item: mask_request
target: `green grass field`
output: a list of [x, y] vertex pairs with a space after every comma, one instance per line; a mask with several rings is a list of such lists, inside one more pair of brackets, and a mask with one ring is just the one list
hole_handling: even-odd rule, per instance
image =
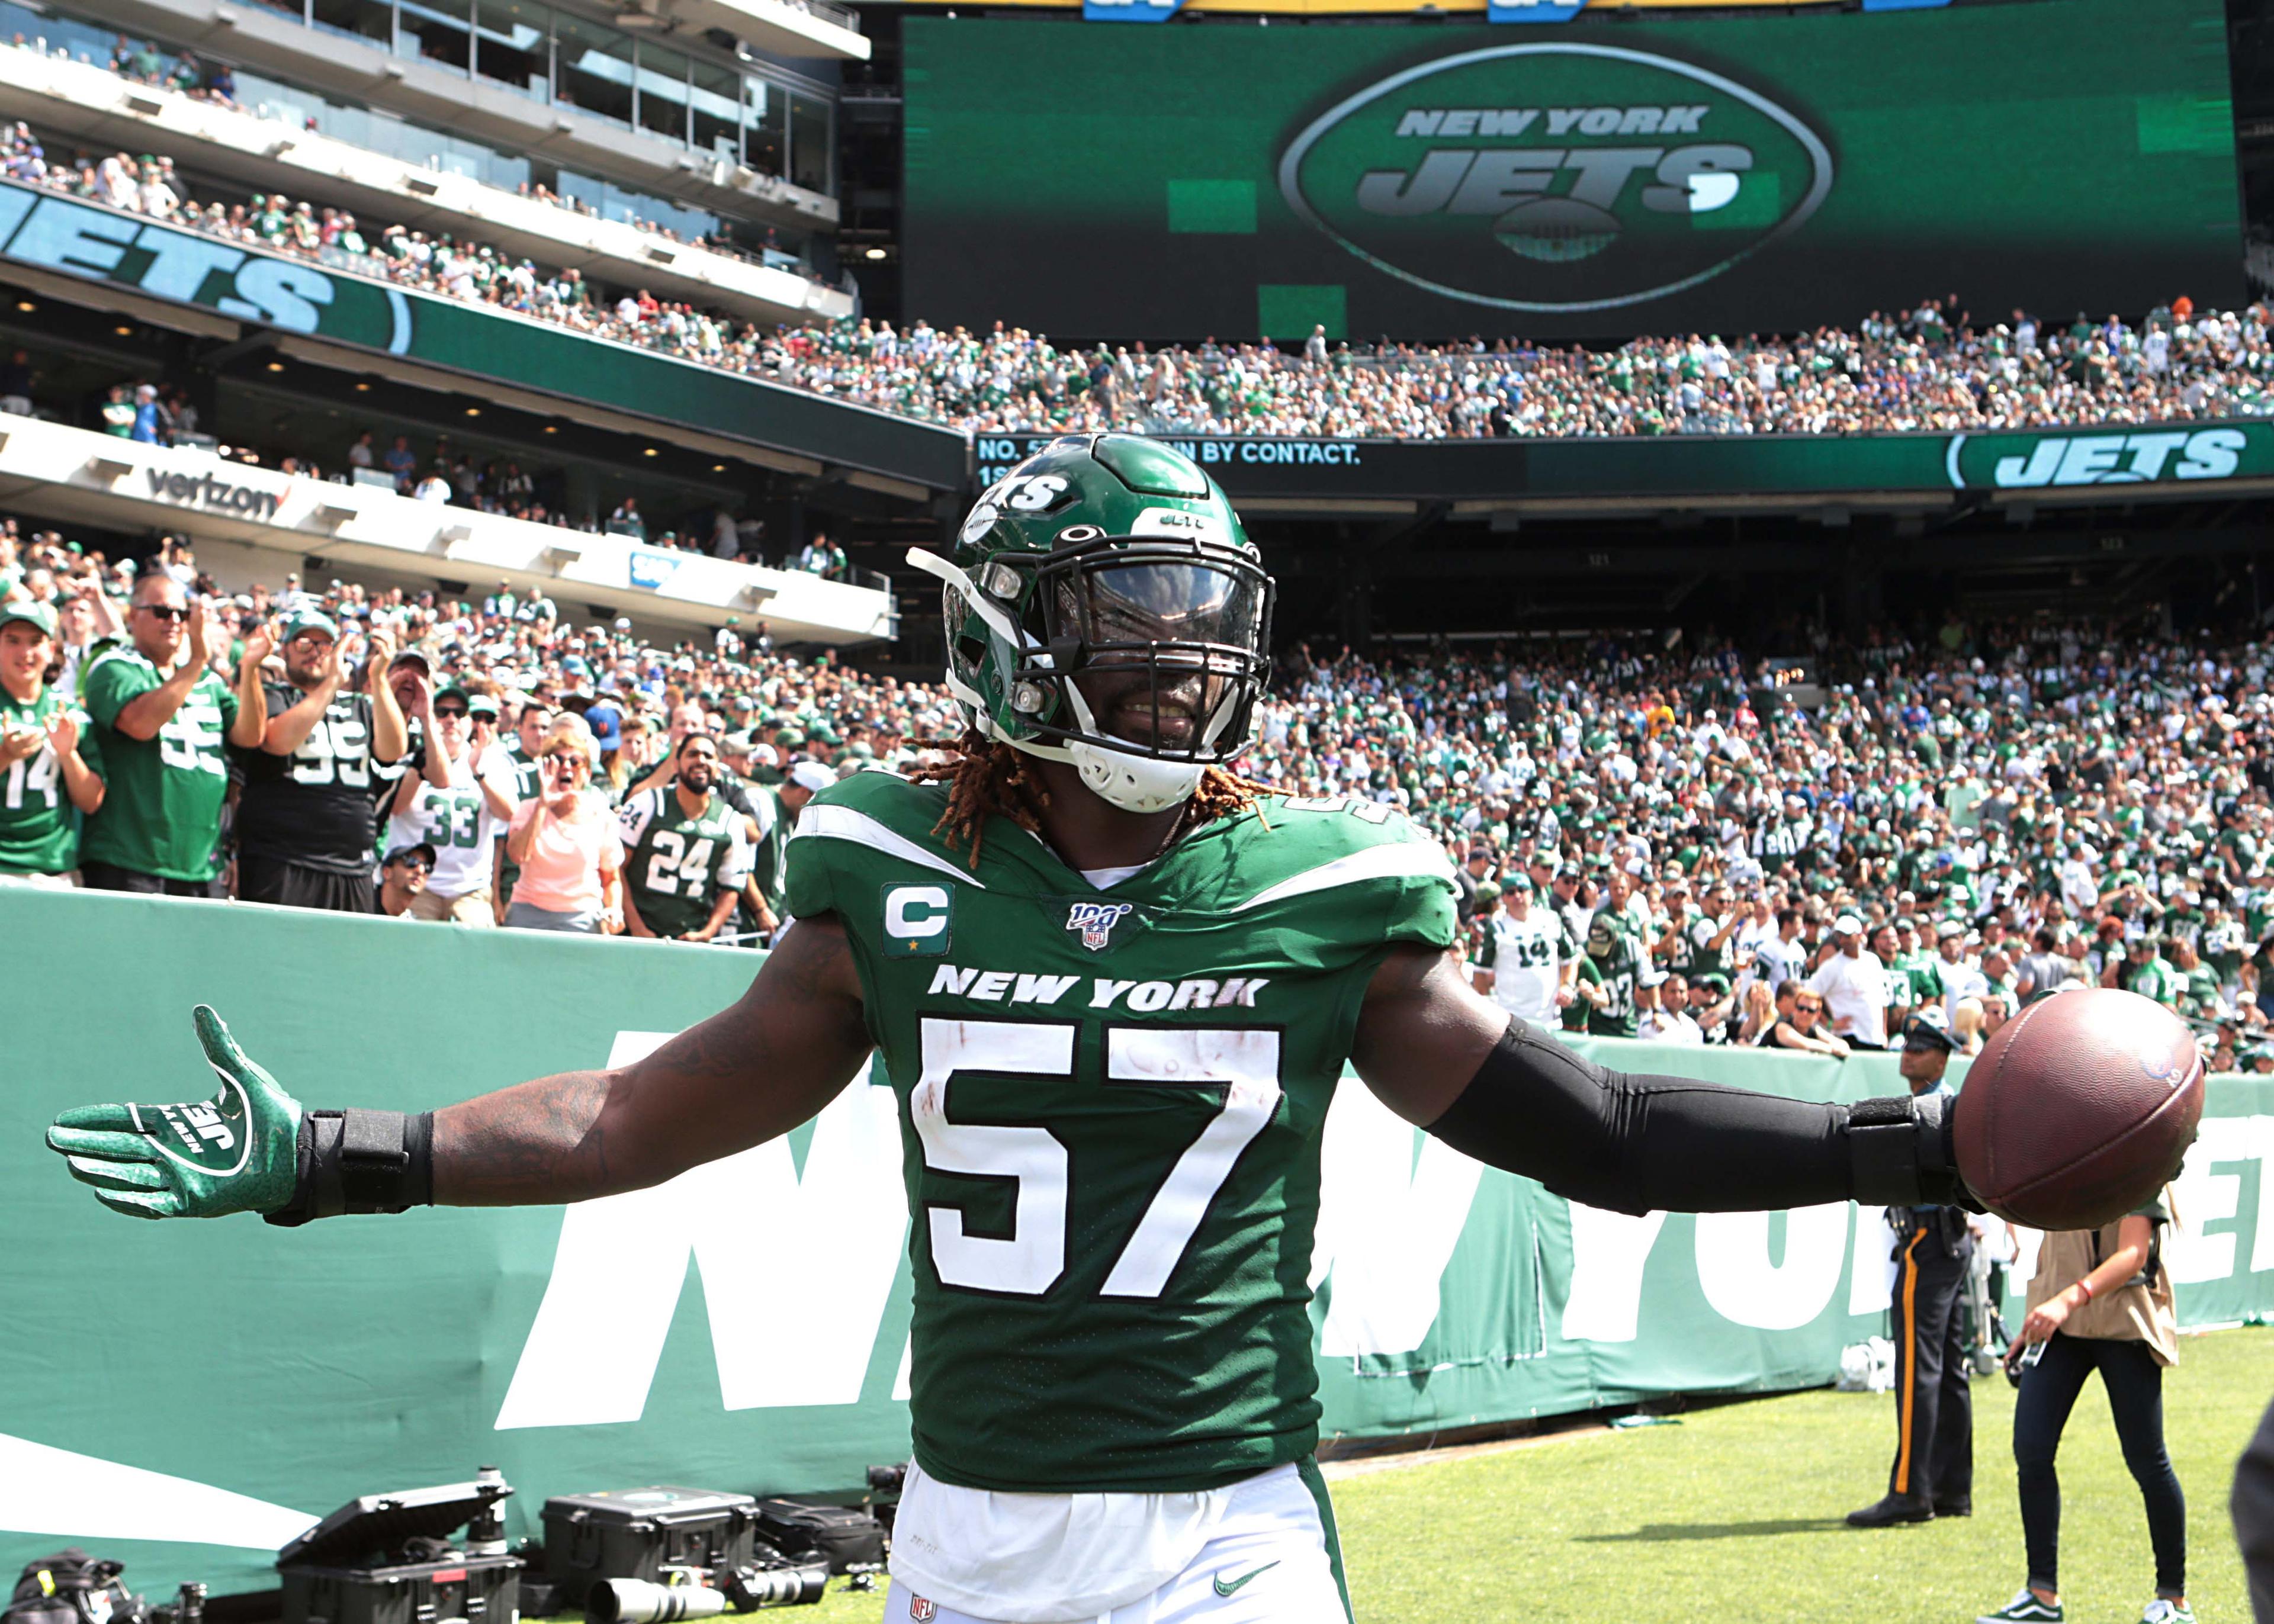
[[[1894, 1440], [1892, 1398], [1815, 1391], [1690, 1413], [1680, 1426], [1577, 1433], [1500, 1452], [1363, 1470], [1334, 1485], [1354, 1604], [1361, 1624], [1434, 1624], [1548, 1617], [1631, 1624], [1696, 1624], [1701, 1620], [1838, 1620], [1841, 1624], [1962, 1624], [2006, 1600], [2023, 1577], [2022, 1538], [2009, 1447], [2013, 1390], [1996, 1376], [1975, 1382], [1977, 1478], [1972, 1519], [1867, 1532], [1845, 1528], [1841, 1516], [1881, 1494]], [[2191, 1600], [2204, 1624], [2248, 1624], [2248, 1605], [2225, 1507], [2233, 1464], [2274, 1389], [2274, 1329], [2240, 1329], [2187, 1339], [2165, 1387], [2167, 1439], [2189, 1502]], [[2064, 1439], [2062, 1580], [2068, 1619], [2079, 1624], [2130, 1624], [2154, 1590], [2144, 1522], [2097, 1382], [2082, 1398]], [[804, 1617], [820, 1624], [877, 1624], [882, 1597], [835, 1594]]]

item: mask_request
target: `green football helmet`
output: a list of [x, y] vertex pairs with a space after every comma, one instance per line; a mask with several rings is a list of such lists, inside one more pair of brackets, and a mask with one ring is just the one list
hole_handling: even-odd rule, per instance
[[1268, 674], [1273, 584], [1222, 491], [1190, 459], [1156, 440], [1112, 433], [1061, 436], [983, 492], [962, 523], [952, 559], [912, 548], [907, 561], [943, 580], [948, 686], [974, 730], [1032, 755], [1074, 764], [1087, 786], [1114, 806], [1137, 812], [1162, 811], [1191, 797], [1206, 766], [1231, 763], [1250, 742], [1254, 710]]

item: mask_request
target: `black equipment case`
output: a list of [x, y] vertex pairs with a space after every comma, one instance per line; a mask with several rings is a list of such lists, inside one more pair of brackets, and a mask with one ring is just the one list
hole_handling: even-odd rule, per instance
[[742, 1568], [754, 1561], [757, 1503], [751, 1495], [673, 1486], [651, 1487], [559, 1496], [547, 1499], [543, 1510], [546, 1569], [556, 1590], [555, 1605], [563, 1611], [583, 1608], [589, 1586], [599, 1581], [628, 1577], [661, 1583], [665, 1567]]
[[[503, 1553], [495, 1507], [514, 1491], [493, 1473], [479, 1481], [358, 1498], [283, 1547], [276, 1560], [282, 1581], [282, 1618], [289, 1624], [517, 1624], [521, 1559]], [[479, 1538], [456, 1544], [444, 1538], [470, 1522], [477, 1523]]]
[[758, 1530], [764, 1539], [792, 1561], [826, 1561], [832, 1575], [882, 1572], [886, 1554], [886, 1531], [879, 1520], [868, 1509], [784, 1499], [769, 1499], [757, 1503]]

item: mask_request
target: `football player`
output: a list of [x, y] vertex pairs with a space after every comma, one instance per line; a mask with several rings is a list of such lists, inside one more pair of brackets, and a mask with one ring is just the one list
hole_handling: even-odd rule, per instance
[[805, 1123], [878, 1056], [900, 1110], [915, 1297], [911, 1378], [914, 1456], [894, 1538], [892, 1620], [1311, 1624], [1348, 1616], [1331, 1510], [1313, 1457], [1319, 1420], [1308, 1285], [1327, 1108], [1348, 1066], [1396, 1110], [1467, 1154], [1609, 1209], [1758, 1210], [1857, 1198], [1871, 1206], [1962, 1199], [1939, 1095], [1842, 1107], [1608, 1071], [1578, 1057], [1470, 989], [1460, 971], [1452, 880], [1441, 846], [1377, 802], [1270, 796], [1234, 772], [1267, 673], [1272, 584], [1223, 494], [1194, 463], [1154, 441], [1113, 434], [1061, 438], [984, 492], [948, 556], [910, 555], [945, 583], [949, 686], [969, 726], [953, 760], [919, 781], [860, 772], [815, 795], [787, 847], [789, 929], [741, 1001], [628, 1067], [547, 1077], [426, 1114], [310, 1110], [241, 1054], [210, 1009], [195, 1019], [223, 1087], [212, 1103], [67, 1111], [49, 1139], [106, 1205], [146, 1218], [260, 1212], [277, 1224], [425, 1205], [562, 1204], [652, 1184]]

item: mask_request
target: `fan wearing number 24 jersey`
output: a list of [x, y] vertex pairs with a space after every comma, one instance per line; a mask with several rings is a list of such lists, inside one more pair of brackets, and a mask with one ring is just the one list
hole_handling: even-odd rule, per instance
[[[226, 1086], [213, 1105], [85, 1107], [59, 1117], [48, 1139], [107, 1206], [148, 1218], [260, 1212], [276, 1223], [414, 1207], [564, 1203], [642, 1187], [792, 1131], [863, 1073], [890, 1089], [901, 1137], [915, 1296], [909, 1377], [914, 1461], [896, 1524], [886, 1619], [927, 1624], [1314, 1624], [1349, 1617], [1332, 1515], [1312, 1455], [1319, 1419], [1308, 1299], [1324, 1121], [1347, 1066], [1398, 1113], [1462, 1151], [1593, 1204], [1630, 1211], [1766, 1209], [1850, 1198], [1954, 1199], [1939, 1106], [1884, 1101], [1894, 1149], [1850, 1150], [1848, 1109], [1603, 1070], [1562, 1049], [1472, 990], [1460, 970], [1449, 866], [1436, 842], [1373, 803], [1279, 797], [1232, 774], [1268, 672], [1272, 584], [1220, 492], [1189, 459], [1133, 436], [1059, 439], [982, 494], [949, 557], [912, 551], [908, 561], [943, 580], [948, 685], [968, 731], [915, 781], [862, 772], [816, 795], [787, 845], [788, 928], [742, 1000], [624, 1068], [545, 1077], [424, 1115], [307, 1113], [201, 1009], [199, 1035]], [[217, 1110], [257, 1145], [219, 1170], [179, 1148]]]

